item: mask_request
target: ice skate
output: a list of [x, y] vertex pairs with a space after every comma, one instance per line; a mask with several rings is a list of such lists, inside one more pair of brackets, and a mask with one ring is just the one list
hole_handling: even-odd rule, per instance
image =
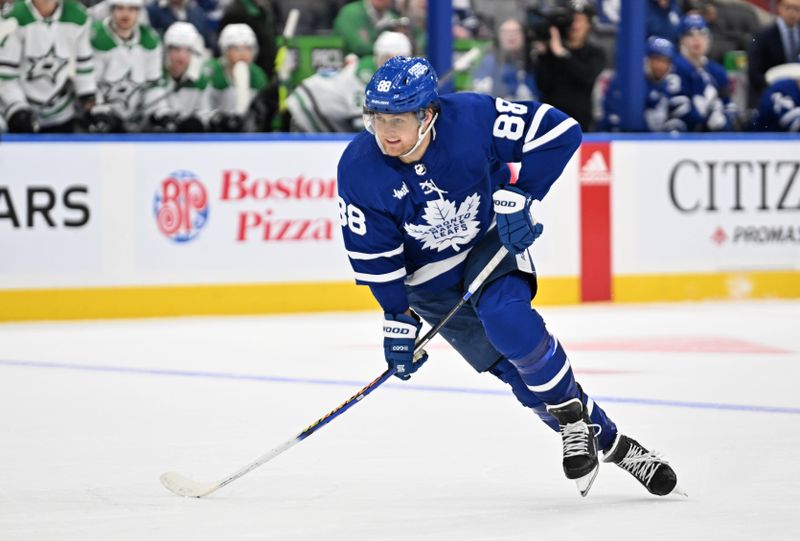
[[609, 451], [604, 453], [603, 462], [614, 463], [632, 475], [652, 494], [659, 496], [667, 495], [673, 493], [689, 497], [677, 484], [677, 476], [669, 463], [656, 452], [649, 451], [635, 440], [619, 433]]
[[575, 481], [582, 496], [587, 495], [597, 475], [598, 469], [598, 463], [595, 433], [584, 410], [582, 402], [576, 398], [560, 404], [547, 406], [548, 412], [558, 420], [562, 437], [563, 449], [563, 467], [566, 477]]

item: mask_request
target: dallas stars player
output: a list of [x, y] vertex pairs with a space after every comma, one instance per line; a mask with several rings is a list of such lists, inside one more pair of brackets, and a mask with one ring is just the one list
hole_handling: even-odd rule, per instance
[[[213, 113], [211, 119], [211, 126], [214, 131], [234, 132], [255, 128], [251, 125], [245, 126], [245, 114], [255, 112], [256, 116], [266, 113], [250, 108], [257, 109], [256, 104], [263, 100], [255, 100], [258, 93], [266, 89], [268, 81], [267, 76], [263, 69], [253, 63], [258, 50], [255, 33], [248, 25], [236, 23], [225, 26], [220, 34], [219, 45], [222, 54], [222, 58], [209, 60], [204, 71], [210, 82], [206, 90]], [[255, 126], [263, 126], [263, 118], [253, 119], [253, 115], [247, 115], [249, 119], [255, 120]]]
[[91, 44], [95, 51], [96, 69], [98, 85], [98, 105], [93, 109], [94, 131], [138, 131], [146, 127], [168, 130], [174, 129], [164, 97], [165, 89], [159, 84], [162, 76], [162, 50], [159, 36], [152, 27], [138, 22], [143, 0], [109, 0], [111, 15], [102, 21], [95, 22], [92, 27]]
[[93, 71], [93, 56], [89, 41], [89, 19], [84, 8], [74, 0], [19, 0], [5, 6], [2, 23], [7, 32], [0, 36], [0, 113], [6, 120], [10, 132], [73, 132], [76, 114], [89, 108], [93, 102], [96, 88]]
[[170, 110], [176, 118], [177, 130], [183, 132], [200, 132], [205, 131], [203, 120], [209, 114], [208, 97], [205, 91], [209, 80], [201, 73], [201, 55], [205, 53], [202, 37], [194, 26], [187, 22], [178, 21], [172, 24], [164, 34], [164, 42], [166, 50], [164, 75], [162, 83], [167, 93], [165, 97]]
[[287, 107], [291, 115], [293, 131], [306, 132], [347, 132], [358, 131], [363, 128], [362, 113], [364, 88], [378, 68], [394, 56], [410, 56], [412, 52], [412, 45], [408, 37], [401, 33], [386, 31], [380, 34], [373, 47], [373, 55], [363, 57], [360, 61], [353, 55], [348, 55], [346, 64], [340, 71], [332, 73], [321, 71], [304, 80], [287, 98]]

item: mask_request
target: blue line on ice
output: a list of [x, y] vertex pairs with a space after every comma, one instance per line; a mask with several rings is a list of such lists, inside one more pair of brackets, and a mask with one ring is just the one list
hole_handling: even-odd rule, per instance
[[[255, 374], [161, 369], [51, 362], [0, 360], [0, 366], [13, 367], [57, 369], [108, 373], [119, 373], [163, 376], [258, 381], [277, 383], [287, 383], [352, 387], [354, 392], [365, 385], [366, 381], [320, 379], [274, 376]], [[618, 397], [604, 396], [592, 396], [599, 402], [609, 402], [680, 408], [755, 412], [800, 415], [800, 408], [765, 406], [741, 404], [713, 403]], [[400, 384], [386, 383], [385, 387], [403, 391], [414, 391], [482, 395], [510, 395], [508, 391], [503, 390], [411, 384]]]

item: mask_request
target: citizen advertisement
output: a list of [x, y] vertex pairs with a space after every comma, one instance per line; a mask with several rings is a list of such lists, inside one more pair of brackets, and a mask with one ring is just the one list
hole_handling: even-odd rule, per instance
[[612, 144], [616, 172], [612, 195], [613, 217], [613, 267], [615, 273], [702, 272], [792, 270], [800, 269], [800, 156], [796, 142], [756, 141], [622, 142]]

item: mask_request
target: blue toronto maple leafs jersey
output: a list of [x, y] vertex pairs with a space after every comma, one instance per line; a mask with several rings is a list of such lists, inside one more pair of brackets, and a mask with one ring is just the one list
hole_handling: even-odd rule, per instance
[[800, 131], [800, 85], [794, 79], [784, 79], [776, 82], [768, 87], [760, 98], [757, 112], [752, 122], [752, 128], [757, 131], [787, 131], [796, 132]]
[[[682, 88], [680, 76], [673, 72], [669, 72], [661, 81], [656, 81], [650, 78], [646, 78], [646, 87], [645, 106], [642, 116], [642, 123], [646, 131], [655, 132], [687, 131], [685, 117], [691, 109], [690, 97], [680, 94]], [[603, 100], [604, 116], [598, 124], [599, 131], [610, 131], [617, 132], [621, 130], [621, 117], [625, 99], [619, 80], [616, 76], [611, 82]]]
[[408, 308], [405, 285], [434, 290], [449, 287], [462, 282], [464, 262], [470, 250], [486, 234], [493, 222], [492, 194], [500, 184], [510, 181], [509, 162], [522, 162], [516, 185], [540, 201], [544, 197], [580, 144], [581, 132], [576, 121], [550, 105], [534, 102], [512, 102], [473, 93], [459, 93], [441, 97], [441, 111], [435, 125], [434, 135], [421, 161], [405, 165], [400, 159], [382, 154], [372, 134], [362, 131], [348, 146], [338, 164], [339, 208], [345, 246], [358, 284], [369, 285], [385, 312], [398, 313]]
[[694, 65], [685, 57], [677, 54], [673, 62], [673, 69], [681, 77], [682, 87], [681, 94], [690, 97], [692, 109], [687, 110], [683, 119], [690, 131], [729, 131], [733, 129], [737, 113], [736, 106], [730, 99], [730, 81], [723, 66], [709, 59], [700, 67]]

